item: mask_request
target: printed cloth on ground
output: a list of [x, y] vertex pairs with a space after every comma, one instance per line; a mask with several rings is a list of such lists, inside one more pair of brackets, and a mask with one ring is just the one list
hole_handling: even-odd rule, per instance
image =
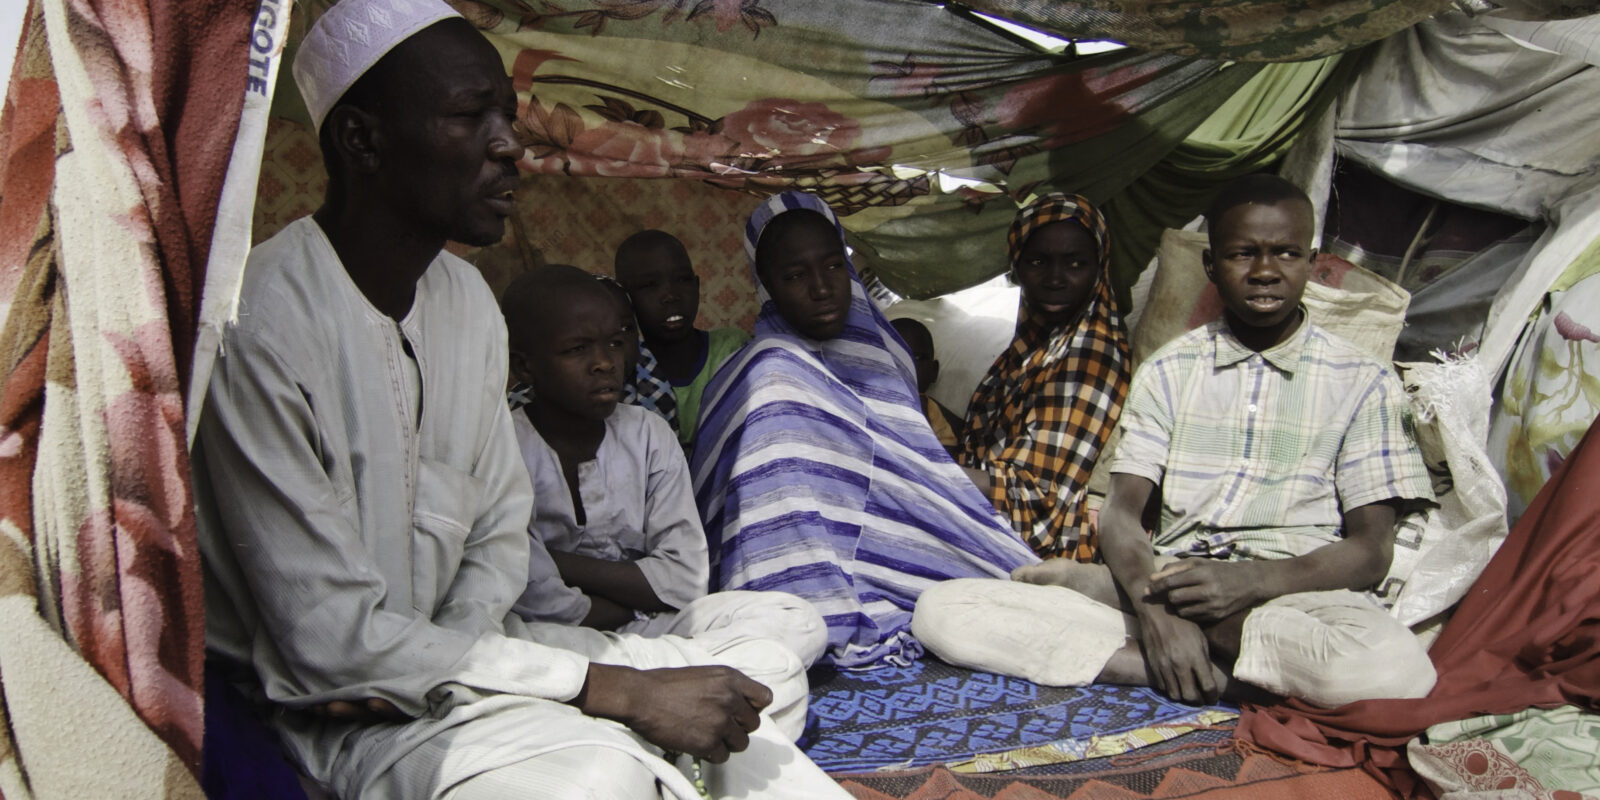
[[1600, 758], [1595, 753], [1595, 743], [1600, 740], [1600, 715], [1568, 704], [1550, 709], [1530, 709], [1512, 714], [1490, 715], [1434, 725], [1426, 731], [1426, 744], [1420, 737], [1409, 744], [1406, 754], [1413, 768], [1422, 776], [1437, 796], [1448, 797], [1451, 792], [1519, 791], [1538, 800], [1578, 800], [1578, 796], [1600, 797]]
[[1072, 688], [1045, 687], [1020, 678], [962, 669], [934, 659], [923, 659], [909, 666], [837, 672], [812, 670], [812, 720], [802, 744], [808, 755], [827, 772], [900, 768], [967, 761], [977, 756], [1062, 744], [1057, 761], [1067, 760], [1076, 748], [1080, 757], [1090, 757], [1082, 747], [1093, 739], [1169, 724], [1199, 724], [1198, 713], [1215, 722], [1233, 718], [1233, 708], [1223, 705], [1200, 709], [1164, 698], [1149, 689], [1111, 686]]

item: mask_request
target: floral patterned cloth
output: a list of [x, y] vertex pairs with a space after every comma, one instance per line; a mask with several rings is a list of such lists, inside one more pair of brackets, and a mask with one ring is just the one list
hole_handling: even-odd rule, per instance
[[1556, 284], [1536, 318], [1530, 323], [1515, 353], [1501, 388], [1498, 407], [1491, 421], [1489, 451], [1506, 479], [1510, 517], [1517, 518], [1557, 470], [1600, 413], [1600, 239], [1596, 240]]
[[0, 337], [0, 670], [0, 793], [52, 797], [197, 796], [202, 730], [203, 628], [202, 588], [185, 435], [184, 398], [212, 235], [247, 88], [255, 5], [226, 2], [133, 4], [33, 1], [0, 126], [0, 306], [7, 313]]
[[1530, 709], [1512, 714], [1489, 715], [1435, 725], [1407, 747], [1410, 763], [1439, 797], [1450, 797], [1454, 791], [1473, 797], [1475, 792], [1503, 792], [1531, 800], [1576, 800], [1600, 796], [1600, 762], [1595, 755], [1595, 742], [1600, 739], [1600, 715], [1569, 704], [1549, 709]]

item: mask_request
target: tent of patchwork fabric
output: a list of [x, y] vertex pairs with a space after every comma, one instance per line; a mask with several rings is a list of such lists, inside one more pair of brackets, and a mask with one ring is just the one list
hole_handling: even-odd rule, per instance
[[[497, 291], [523, 270], [553, 262], [609, 273], [615, 246], [632, 231], [658, 227], [682, 238], [702, 278], [701, 325], [749, 327], [758, 308], [739, 240], [744, 218], [762, 196], [793, 187], [818, 193], [839, 211], [858, 265], [932, 327], [947, 364], [942, 392], [958, 407], [1011, 329], [1003, 288], [983, 321], [941, 298], [1005, 272], [1004, 232], [1020, 204], [1045, 191], [1080, 192], [1103, 207], [1110, 222], [1116, 294], [1134, 319], [1149, 313], [1176, 229], [1192, 227], [1213, 190], [1238, 175], [1273, 169], [1306, 187], [1322, 216], [1320, 282], [1339, 292], [1370, 276], [1404, 300], [1392, 314], [1397, 362], [1431, 362], [1436, 351], [1472, 368], [1459, 387], [1473, 396], [1453, 468], [1492, 477], [1504, 491], [1508, 524], [1533, 502], [1600, 413], [1600, 103], [1600, 6], [1592, 0], [1313, 0], [1308, 3], [976, 0], [963, 4], [896, 0], [450, 0], [499, 50], [519, 96], [519, 207], [499, 245], [459, 250]], [[326, 175], [299, 96], [282, 65], [329, 0], [123, 4], [96, 0], [29, 0], [0, 129], [0, 556], [0, 796], [198, 796], [203, 719], [203, 607], [187, 448], [220, 332], [230, 319], [247, 249], [320, 204]], [[1584, 720], [1515, 718], [1439, 732], [1439, 741], [1490, 742], [1483, 730], [1583, 730]], [[1503, 743], [1482, 745], [1524, 774], [1540, 759]], [[1448, 750], [1422, 753], [1435, 786], [1450, 786]], [[1195, 308], [1161, 301], [1163, 315], [1192, 323]], [[1066, 40], [1053, 49], [996, 18]], [[1070, 41], [1105, 39], [1128, 45], [1098, 52]], [[1449, 579], [1454, 599], [1467, 592], [1473, 574]]]

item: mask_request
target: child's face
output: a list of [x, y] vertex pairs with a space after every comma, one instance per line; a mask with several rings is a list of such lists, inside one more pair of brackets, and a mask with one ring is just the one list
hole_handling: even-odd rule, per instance
[[621, 399], [627, 334], [615, 300], [597, 283], [592, 291], [574, 291], [567, 301], [549, 304], [555, 310], [542, 327], [542, 341], [520, 343], [519, 349], [537, 400], [579, 418], [602, 421], [612, 413]]
[[649, 342], [678, 342], [693, 333], [699, 302], [699, 281], [686, 254], [680, 250], [662, 247], [651, 249], [626, 263], [618, 265], [617, 277], [629, 294], [641, 331]]
[[1032, 232], [1019, 251], [1017, 263], [1013, 266], [1013, 275], [1028, 306], [1052, 324], [1063, 324], [1076, 318], [1089, 298], [1099, 278], [1099, 260], [1094, 238], [1084, 226], [1076, 222], [1064, 220], [1048, 224]]
[[813, 222], [808, 216], [806, 221], [776, 232], [779, 238], [763, 249], [772, 255], [756, 265], [758, 276], [772, 298], [778, 312], [796, 331], [812, 339], [829, 340], [838, 336], [847, 324], [851, 298], [851, 280], [841, 240], [827, 220], [817, 215]]
[[1246, 203], [1227, 210], [1211, 230], [1210, 247], [1201, 254], [1208, 278], [1214, 283], [1232, 320], [1249, 328], [1263, 329], [1284, 328], [1274, 345], [1286, 339], [1298, 326], [1298, 309], [1316, 252], [1311, 246], [1312, 225], [1310, 208], [1301, 202], [1285, 201], [1274, 204]]

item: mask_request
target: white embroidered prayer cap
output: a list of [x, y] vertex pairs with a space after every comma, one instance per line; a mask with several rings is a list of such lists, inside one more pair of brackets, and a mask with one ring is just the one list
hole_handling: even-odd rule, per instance
[[319, 18], [302, 42], [292, 66], [292, 72], [310, 113], [314, 129], [320, 134], [320, 127], [329, 112], [351, 86], [391, 49], [419, 31], [441, 20], [462, 16], [442, 0], [339, 0]]

